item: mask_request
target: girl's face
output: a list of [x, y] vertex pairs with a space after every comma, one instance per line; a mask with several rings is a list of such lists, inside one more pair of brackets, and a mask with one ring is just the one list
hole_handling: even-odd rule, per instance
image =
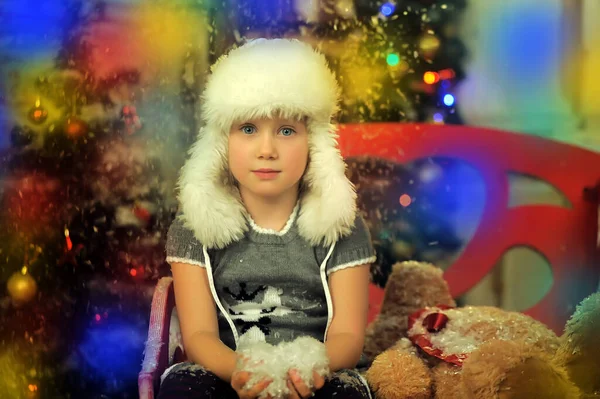
[[229, 136], [228, 157], [230, 171], [239, 184], [240, 193], [243, 199], [249, 195], [271, 200], [288, 195], [297, 195], [300, 181], [305, 171], [308, 161], [308, 135], [305, 122], [275, 117], [249, 120], [239, 123], [235, 123], [231, 128]]

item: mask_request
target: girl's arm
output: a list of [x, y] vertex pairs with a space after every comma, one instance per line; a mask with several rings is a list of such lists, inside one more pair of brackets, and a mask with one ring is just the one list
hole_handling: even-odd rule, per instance
[[215, 374], [224, 381], [230, 382], [236, 366], [236, 354], [220, 341], [217, 318], [216, 306], [211, 294], [206, 269], [196, 265], [175, 262], [171, 264], [174, 283], [175, 298], [185, 351], [188, 359], [204, 367]]
[[325, 343], [327, 353], [330, 363], [330, 368], [332, 372], [342, 369], [350, 369], [356, 367], [363, 350], [368, 310], [369, 264], [351, 267], [333, 272], [329, 278], [329, 284], [334, 314]]

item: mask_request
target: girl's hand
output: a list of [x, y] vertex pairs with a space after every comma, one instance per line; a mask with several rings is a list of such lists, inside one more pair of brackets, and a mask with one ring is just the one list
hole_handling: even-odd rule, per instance
[[322, 376], [313, 371], [313, 377], [314, 385], [312, 389], [308, 387], [304, 381], [303, 382], [299, 374], [296, 370], [290, 369], [288, 373], [289, 378], [287, 382], [287, 385], [290, 390], [290, 395], [289, 393], [288, 399], [295, 399], [308, 398], [314, 396], [314, 391], [315, 391], [323, 387], [325, 380]]
[[243, 371], [235, 371], [232, 375], [231, 381], [231, 385], [238, 395], [240, 399], [254, 399], [258, 397], [261, 393], [272, 381], [268, 380], [263, 380], [259, 382], [249, 389], [244, 389], [245, 384], [247, 383], [250, 377], [250, 373]]

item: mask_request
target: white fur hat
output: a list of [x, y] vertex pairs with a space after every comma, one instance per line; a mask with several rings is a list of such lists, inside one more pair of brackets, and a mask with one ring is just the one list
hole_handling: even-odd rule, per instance
[[351, 231], [356, 213], [356, 191], [345, 175], [345, 164], [337, 145], [336, 127], [330, 123], [338, 108], [339, 89], [334, 75], [328, 67], [325, 57], [308, 45], [297, 40], [277, 39], [257, 39], [235, 49], [218, 60], [212, 68], [203, 94], [201, 110], [203, 125], [197, 140], [190, 150], [190, 157], [183, 167], [178, 183], [182, 218], [186, 226], [193, 230], [197, 239], [209, 248], [222, 248], [241, 238], [248, 229], [248, 215], [238, 191], [229, 178], [227, 155], [229, 130], [234, 122], [260, 117], [268, 117], [278, 113], [286, 117], [299, 116], [306, 118], [309, 141], [309, 162], [304, 179], [297, 222], [300, 234], [312, 245], [330, 245]]

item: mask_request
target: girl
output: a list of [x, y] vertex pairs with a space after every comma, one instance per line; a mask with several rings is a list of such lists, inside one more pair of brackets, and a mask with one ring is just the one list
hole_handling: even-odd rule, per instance
[[313, 388], [292, 369], [288, 371], [289, 398], [321, 397], [370, 398], [368, 386], [356, 368], [362, 353], [368, 303], [369, 265], [375, 258], [368, 231], [362, 218], [357, 214], [355, 189], [345, 175], [345, 164], [337, 147], [336, 132], [330, 121], [336, 112], [339, 92], [337, 83], [323, 56], [301, 41], [282, 39], [259, 39], [233, 50], [214, 64], [203, 97], [202, 112], [203, 128], [183, 168], [179, 181], [180, 213], [168, 231], [167, 260], [172, 266], [176, 302], [186, 354], [191, 361], [174, 365], [163, 374], [159, 397], [255, 398], [271, 381], [263, 381], [252, 387], [244, 387], [250, 374], [236, 369], [238, 357], [235, 351], [241, 341], [276, 343], [293, 340], [300, 336], [310, 336], [324, 343], [331, 373], [325, 380], [315, 374]]

